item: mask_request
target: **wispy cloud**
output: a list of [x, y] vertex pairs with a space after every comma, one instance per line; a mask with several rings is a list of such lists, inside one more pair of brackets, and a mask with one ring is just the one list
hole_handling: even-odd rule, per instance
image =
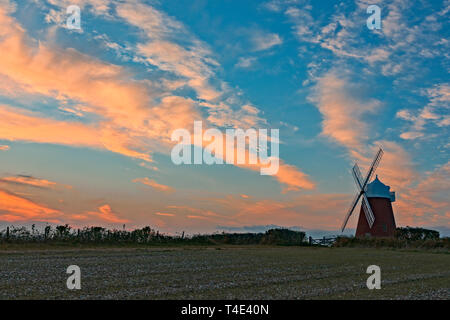
[[143, 177], [145, 178], [138, 178], [133, 180], [133, 182], [138, 183], [140, 183], [151, 187], [159, 191], [168, 192], [172, 192], [175, 190], [171, 187], [158, 183], [154, 180], [147, 177]]
[[413, 140], [419, 138], [426, 138], [426, 124], [433, 124], [438, 127], [446, 127], [450, 126], [450, 118], [449, 114], [450, 106], [450, 84], [445, 83], [443, 84], [438, 84], [429, 89], [425, 90], [425, 93], [429, 100], [429, 103], [424, 107], [417, 111], [406, 109], [399, 110], [396, 114], [397, 118], [407, 121], [411, 123], [407, 131], [401, 133], [400, 137], [406, 140]]
[[360, 150], [369, 137], [369, 127], [368, 122], [363, 118], [369, 114], [373, 114], [379, 111], [381, 104], [377, 99], [368, 99], [363, 101], [356, 98], [356, 94], [358, 87], [345, 79], [344, 75], [338, 75], [335, 71], [331, 71], [318, 79], [314, 92], [310, 97], [311, 101], [316, 104], [323, 117], [322, 126], [322, 135], [326, 136], [346, 147], [354, 151]]
[[176, 215], [171, 213], [156, 212], [155, 215], [164, 216], [172, 217]]
[[55, 120], [44, 118], [30, 112], [20, 111], [10, 106], [0, 105], [0, 139], [25, 141], [41, 143], [53, 143], [67, 145], [93, 147], [103, 147], [98, 137], [98, 132], [95, 128], [79, 123], [74, 123]]
[[257, 58], [255, 57], [240, 57], [237, 63], [236, 64], [237, 67], [244, 68], [248, 68], [252, 66], [257, 60]]
[[22, 185], [26, 185], [35, 187], [46, 188], [52, 188], [56, 186], [57, 185], [55, 182], [44, 179], [40, 179], [32, 176], [26, 175], [18, 175], [16, 176], [12, 176], [0, 178], [0, 182], [17, 184]]
[[253, 44], [254, 48], [252, 48], [256, 51], [261, 51], [266, 50], [278, 45], [281, 45], [283, 42], [281, 38], [278, 34], [274, 33], [267, 33], [260, 31], [253, 33], [251, 40]]

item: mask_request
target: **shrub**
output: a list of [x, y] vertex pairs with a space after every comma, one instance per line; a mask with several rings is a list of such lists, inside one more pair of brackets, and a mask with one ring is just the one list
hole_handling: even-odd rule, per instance
[[[368, 237], [364, 238], [346, 237], [338, 237], [333, 245], [335, 247], [369, 247], [380, 248], [384, 247], [393, 248], [410, 248], [433, 249], [440, 249], [440, 248], [448, 250], [450, 249], [450, 238], [436, 238], [436, 233], [432, 230], [427, 230], [433, 232], [427, 232], [425, 237], [423, 234], [418, 236], [419, 231], [415, 230], [410, 234], [408, 229], [406, 235], [412, 234], [414, 236], [405, 236], [405, 233], [402, 233], [402, 236], [393, 238], [372, 238]], [[419, 228], [411, 228], [414, 229], [421, 229]]]
[[419, 240], [438, 240], [440, 235], [438, 231], [421, 228], [417, 228], [406, 226], [408, 227], [402, 228], [397, 228], [396, 231], [395, 236], [397, 239], [414, 241]]
[[5, 230], [0, 231], [0, 242], [16, 243], [31, 242], [62, 243], [60, 242], [80, 244], [84, 243], [103, 244], [188, 244], [201, 245], [222, 244], [245, 245], [256, 244], [279, 245], [301, 245], [305, 244], [305, 233], [286, 229], [273, 229], [269, 230], [265, 233], [237, 233], [229, 234], [225, 233], [205, 235], [195, 235], [191, 237], [179, 236], [171, 236], [163, 234], [147, 226], [141, 229], [136, 229], [131, 231], [123, 230], [111, 230], [101, 227], [92, 226], [81, 229], [73, 229], [67, 224], [54, 227], [46, 226], [41, 234], [33, 225], [31, 233], [26, 227], [9, 227]]

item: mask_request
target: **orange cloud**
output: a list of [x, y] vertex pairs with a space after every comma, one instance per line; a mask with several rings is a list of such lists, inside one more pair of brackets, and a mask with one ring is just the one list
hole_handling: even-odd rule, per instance
[[316, 104], [323, 117], [322, 128], [322, 135], [329, 137], [344, 146], [350, 149], [361, 149], [365, 140], [367, 140], [369, 128], [366, 121], [363, 120], [363, 116], [378, 111], [380, 105], [379, 101], [375, 100], [359, 101], [348, 91], [354, 87], [344, 79], [333, 72], [331, 72], [319, 79], [314, 93], [309, 99]]
[[400, 219], [404, 224], [415, 225], [436, 225], [450, 226], [450, 202], [448, 194], [448, 190], [450, 190], [450, 162], [446, 163], [434, 171], [422, 177], [418, 184], [413, 187], [406, 188], [398, 196], [398, 200], [396, 204], [399, 213]]
[[315, 183], [310, 179], [308, 175], [304, 173], [299, 170], [294, 165], [284, 164], [281, 160], [278, 173], [276, 175], [277, 180], [281, 183], [288, 185], [283, 191], [297, 190], [304, 189], [311, 190], [316, 187]]
[[120, 218], [118, 216], [111, 208], [108, 204], [98, 207], [98, 211], [91, 211], [85, 212], [81, 214], [77, 214], [71, 215], [71, 218], [77, 220], [87, 220], [91, 223], [98, 221], [102, 222], [113, 223], [120, 223], [120, 224], [129, 222], [129, 220]]
[[2, 190], [0, 190], [0, 220], [8, 221], [12, 222], [19, 221], [46, 221], [55, 220], [55, 217], [59, 217], [62, 213], [58, 211], [36, 203], [32, 201], [27, 199]]
[[155, 181], [155, 180], [144, 177], [146, 178], [138, 178], [133, 180], [133, 182], [137, 183], [138, 182], [151, 187], [157, 190], [165, 192], [173, 192], [174, 190], [174, 189], [166, 185], [160, 184]]
[[19, 175], [20, 176], [15, 176], [0, 178], [0, 182], [14, 183], [18, 184], [34, 186], [34, 187], [51, 188], [57, 185], [55, 184], [57, 183], [44, 179], [39, 179], [31, 176]]
[[102, 146], [98, 139], [98, 131], [94, 128], [87, 127], [86, 125], [48, 119], [36, 116], [30, 112], [24, 112], [20, 113], [12, 108], [0, 104], [0, 139], [27, 141], [41, 143], [50, 143], [79, 146], [98, 147]]
[[167, 213], [157, 212], [154, 214], [161, 216], [171, 216], [169, 217], [175, 216], [175, 215], [171, 213]]
[[[292, 165], [287, 164], [283, 161], [279, 159], [279, 165], [278, 172], [271, 176], [275, 179], [280, 183], [287, 186], [283, 188], [283, 192], [290, 191], [298, 191], [302, 189], [308, 190], [312, 190], [316, 188], [316, 185], [314, 181], [312, 181], [308, 175], [301, 171], [296, 167]], [[236, 166], [255, 171], [260, 171], [262, 167], [267, 167], [267, 165], [263, 164], [250, 165], [246, 164], [242, 165], [236, 163]], [[261, 179], [264, 179], [264, 176], [261, 176]]]

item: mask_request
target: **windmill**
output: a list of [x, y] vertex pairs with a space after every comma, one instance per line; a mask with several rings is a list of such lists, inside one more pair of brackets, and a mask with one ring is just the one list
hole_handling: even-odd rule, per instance
[[341, 231], [343, 232], [349, 219], [358, 203], [360, 199], [362, 199], [359, 219], [356, 234], [357, 237], [369, 236], [382, 237], [390, 237], [394, 235], [396, 227], [391, 202], [395, 202], [395, 192], [390, 192], [390, 187], [383, 184], [377, 177], [370, 183], [369, 182], [372, 178], [380, 162], [384, 152], [380, 147], [373, 161], [365, 178], [364, 179], [356, 162], [352, 169], [352, 175], [359, 191], [352, 202], [342, 225]]

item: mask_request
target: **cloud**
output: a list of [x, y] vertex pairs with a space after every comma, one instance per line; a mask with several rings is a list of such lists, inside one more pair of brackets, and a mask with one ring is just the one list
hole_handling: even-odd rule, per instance
[[253, 33], [251, 40], [253, 45], [253, 49], [256, 51], [261, 51], [266, 50], [278, 45], [281, 45], [283, 41], [282, 40], [278, 34], [274, 33], [265, 33], [260, 31]]
[[415, 131], [410, 131], [408, 132], [404, 132], [400, 134], [400, 136], [402, 139], [409, 140], [413, 140], [424, 136], [424, 133]]
[[0, 151], [8, 151], [10, 148], [10, 146], [6, 145], [0, 145]]
[[[135, 3], [121, 3], [117, 5], [116, 10], [118, 16], [133, 25], [144, 31], [147, 38], [147, 42], [136, 45], [137, 53], [140, 55], [149, 63], [163, 70], [168, 71], [187, 79], [187, 85], [191, 86], [197, 93], [200, 99], [209, 100], [213, 100], [221, 94], [209, 84], [209, 80], [214, 74], [212, 68], [219, 65], [212, 57], [209, 49], [203, 44], [188, 33], [183, 25], [174, 19], [150, 6], [135, 1]], [[172, 41], [172, 37], [183, 36], [191, 45], [184, 47]]]
[[294, 166], [281, 162], [279, 168], [278, 172], [275, 176], [278, 181], [283, 184], [288, 185], [283, 191], [297, 191], [301, 189], [311, 190], [315, 189], [316, 185], [307, 174], [304, 173]]
[[17, 184], [30, 186], [42, 188], [54, 188], [57, 184], [54, 182], [44, 179], [40, 179], [32, 176], [22, 175], [16, 175], [18, 176], [13, 176], [0, 178], [0, 182]]
[[15, 141], [16, 140], [40, 143], [51, 143], [76, 146], [80, 146], [98, 148], [104, 147], [99, 139], [99, 133], [97, 129], [80, 123], [74, 123], [55, 120], [44, 118], [27, 111], [23, 111], [19, 112], [19, 110], [10, 106], [0, 105], [0, 139]]
[[252, 66], [257, 60], [257, 58], [255, 57], [240, 57], [237, 63], [236, 64], [237, 67], [244, 68], [248, 68]]
[[216, 99], [221, 94], [208, 84], [208, 78], [212, 76], [210, 69], [199, 53], [193, 50], [187, 50], [179, 45], [171, 42], [159, 40], [155, 40], [145, 44], [141, 44], [137, 46], [138, 53], [144, 56], [149, 63], [163, 70], [172, 72], [187, 79], [186, 84], [195, 89], [199, 98], [207, 101]]
[[90, 223], [99, 223], [97, 222], [103, 223], [103, 222], [116, 224], [120, 224], [129, 222], [129, 220], [121, 218], [112, 209], [109, 204], [105, 204], [98, 207], [96, 211], [88, 211], [81, 214], [75, 214], [70, 216], [70, 218], [76, 221], [87, 221]]
[[149, 186], [159, 191], [168, 192], [173, 192], [174, 190], [173, 188], [166, 185], [160, 184], [155, 181], [155, 180], [145, 177], [143, 178], [138, 178], [133, 180], [133, 182], [137, 183], [141, 183], [145, 185]]
[[396, 114], [397, 118], [407, 121], [411, 124], [406, 131], [400, 134], [401, 139], [412, 140], [420, 138], [426, 138], [430, 135], [426, 135], [427, 124], [433, 124], [438, 127], [445, 127], [450, 125], [450, 116], [448, 115], [450, 108], [450, 83], [441, 83], [443, 84], [438, 84], [424, 91], [429, 101], [427, 105], [416, 112], [412, 110], [406, 109], [399, 110]]
[[129, 222], [129, 220], [120, 218], [118, 216], [111, 208], [108, 204], [103, 205], [98, 207], [97, 211], [86, 211], [80, 214], [65, 213], [59, 210], [53, 209], [43, 204], [37, 203], [22, 196], [0, 189], [0, 221], [16, 222], [33, 221], [55, 223], [55, 224], [66, 223], [75, 223], [82, 221], [89, 223], [124, 223]]
[[364, 101], [357, 99], [355, 93], [358, 89], [358, 87], [344, 79], [343, 76], [338, 76], [335, 71], [330, 71], [318, 79], [313, 94], [309, 97], [310, 101], [314, 102], [323, 117], [321, 134], [352, 150], [361, 150], [364, 143], [369, 137], [369, 129], [368, 121], [365, 121], [364, 115], [376, 113], [379, 109], [381, 104], [378, 100], [372, 99], [368, 99]]
[[433, 171], [420, 177], [418, 184], [414, 187], [406, 188], [399, 198], [397, 204], [400, 220], [409, 225], [437, 225], [450, 226], [450, 201], [448, 195], [448, 190], [450, 190], [450, 162], [447, 162]]
[[170, 213], [156, 212], [155, 215], [163, 216], [167, 216], [170, 217], [175, 216], [174, 214]]
[[60, 211], [52, 209], [28, 199], [0, 189], [0, 220], [12, 222], [33, 220], [34, 221], [57, 221], [57, 218], [63, 214]]

